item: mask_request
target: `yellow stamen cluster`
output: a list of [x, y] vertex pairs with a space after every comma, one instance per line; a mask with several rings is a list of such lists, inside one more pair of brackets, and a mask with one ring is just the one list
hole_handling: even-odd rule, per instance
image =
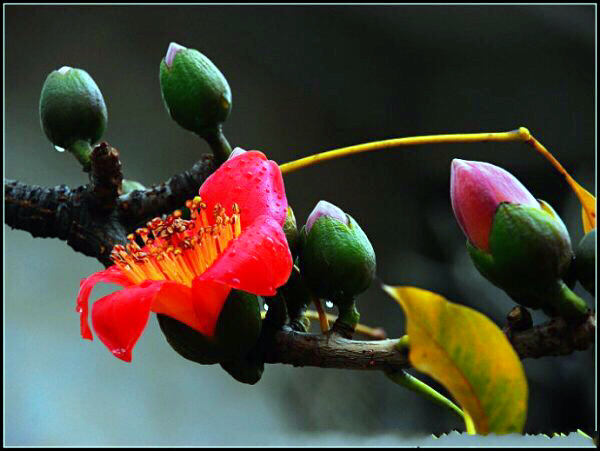
[[190, 286], [194, 278], [204, 272], [228, 246], [230, 242], [241, 234], [240, 207], [234, 203], [232, 207], [233, 216], [228, 216], [224, 207], [219, 204], [214, 205], [213, 215], [214, 221], [210, 224], [206, 213], [207, 205], [197, 196], [192, 200], [187, 200], [186, 207], [190, 210], [191, 219], [187, 220], [183, 219], [181, 210], [177, 210], [163, 219], [156, 217], [147, 223], [147, 227], [135, 231], [144, 244], [143, 248], [138, 244], [134, 234], [130, 234], [126, 245], [116, 245], [111, 252], [111, 259], [133, 283], [139, 284], [145, 280], [172, 280]]

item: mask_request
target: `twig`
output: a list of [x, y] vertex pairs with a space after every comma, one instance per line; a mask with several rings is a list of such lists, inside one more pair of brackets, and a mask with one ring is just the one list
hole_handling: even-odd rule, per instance
[[[117, 197], [121, 178], [121, 166], [117, 150], [104, 143], [95, 148], [91, 161], [90, 184], [71, 189], [63, 185], [52, 188], [28, 185], [12, 180], [5, 180], [6, 222], [10, 227], [30, 232], [34, 237], [49, 237], [63, 239], [76, 251], [98, 259], [107, 267], [111, 264], [109, 257], [113, 245], [126, 242], [126, 236], [138, 224], [182, 206], [185, 200], [194, 196], [199, 187], [215, 168], [212, 156], [205, 156], [189, 170], [173, 177], [163, 184]], [[337, 368], [383, 370], [391, 368], [402, 369], [410, 366], [406, 350], [399, 350], [394, 345], [399, 341], [391, 339], [368, 341], [348, 340], [334, 333], [319, 335], [297, 332], [285, 327], [274, 335], [274, 339], [265, 351], [267, 363], [282, 363], [297, 366], [314, 366], [326, 368]], [[589, 348], [595, 340], [595, 315], [591, 313], [585, 322], [571, 325], [558, 317], [545, 324], [520, 331], [511, 330], [507, 335], [521, 358], [563, 355]]]

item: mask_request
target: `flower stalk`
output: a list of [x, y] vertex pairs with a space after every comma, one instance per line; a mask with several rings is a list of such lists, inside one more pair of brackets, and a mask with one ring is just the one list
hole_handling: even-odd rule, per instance
[[506, 132], [472, 133], [447, 134], [418, 136], [392, 139], [372, 142], [340, 148], [315, 154], [286, 163], [280, 165], [282, 173], [286, 174], [327, 161], [351, 155], [393, 148], [432, 144], [491, 142], [511, 142], [518, 141], [527, 143], [545, 158], [563, 175], [582, 205], [582, 218], [584, 230], [586, 233], [596, 227], [596, 214], [595, 197], [575, 181], [553, 155], [524, 127], [519, 127], [518, 129]]

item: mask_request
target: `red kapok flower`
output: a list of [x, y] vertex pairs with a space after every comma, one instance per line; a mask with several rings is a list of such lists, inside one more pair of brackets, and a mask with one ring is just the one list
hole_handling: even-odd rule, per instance
[[267, 159], [260, 151], [248, 151], [229, 159], [206, 180], [199, 190], [199, 195], [185, 204], [191, 211], [191, 220], [182, 219], [180, 211], [176, 211], [165, 219], [155, 218], [136, 232], [144, 243], [143, 248], [138, 245], [133, 234], [128, 236], [129, 244], [114, 246], [111, 256], [115, 264], [81, 281], [76, 310], [80, 313], [82, 337], [93, 340], [88, 321], [88, 300], [93, 286], [100, 281], [120, 285], [125, 288], [96, 301], [92, 308], [92, 325], [98, 337], [116, 357], [129, 362], [132, 356], [132, 349], [146, 326], [150, 312], [162, 313], [182, 322], [207, 336], [213, 336], [219, 314], [231, 289], [238, 289], [258, 295], [271, 296], [288, 280], [293, 264], [292, 259], [282, 227], [286, 218], [287, 204], [281, 171], [276, 163]]
[[494, 215], [500, 203], [506, 202], [540, 208], [540, 204], [518, 179], [504, 169], [489, 163], [454, 159], [451, 166], [450, 196], [453, 210], [456, 218], [461, 228], [471, 243], [476, 247], [489, 252], [489, 241]]

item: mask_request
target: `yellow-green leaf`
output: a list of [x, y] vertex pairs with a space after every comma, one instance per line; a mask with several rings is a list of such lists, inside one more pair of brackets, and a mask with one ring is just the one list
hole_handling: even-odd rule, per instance
[[582, 218], [584, 233], [587, 233], [596, 227], [596, 198], [575, 181], [572, 178], [570, 184], [571, 185], [582, 205]]
[[400, 303], [407, 317], [407, 331], [410, 341], [409, 359], [414, 368], [434, 378], [448, 390], [459, 404], [472, 424], [467, 424], [467, 433], [473, 428], [479, 434], [497, 433], [495, 434], [522, 433], [526, 417], [528, 389], [523, 367], [519, 358], [504, 334], [491, 320], [473, 309], [455, 304], [432, 292], [414, 287], [394, 287], [383, 285], [384, 290]]

